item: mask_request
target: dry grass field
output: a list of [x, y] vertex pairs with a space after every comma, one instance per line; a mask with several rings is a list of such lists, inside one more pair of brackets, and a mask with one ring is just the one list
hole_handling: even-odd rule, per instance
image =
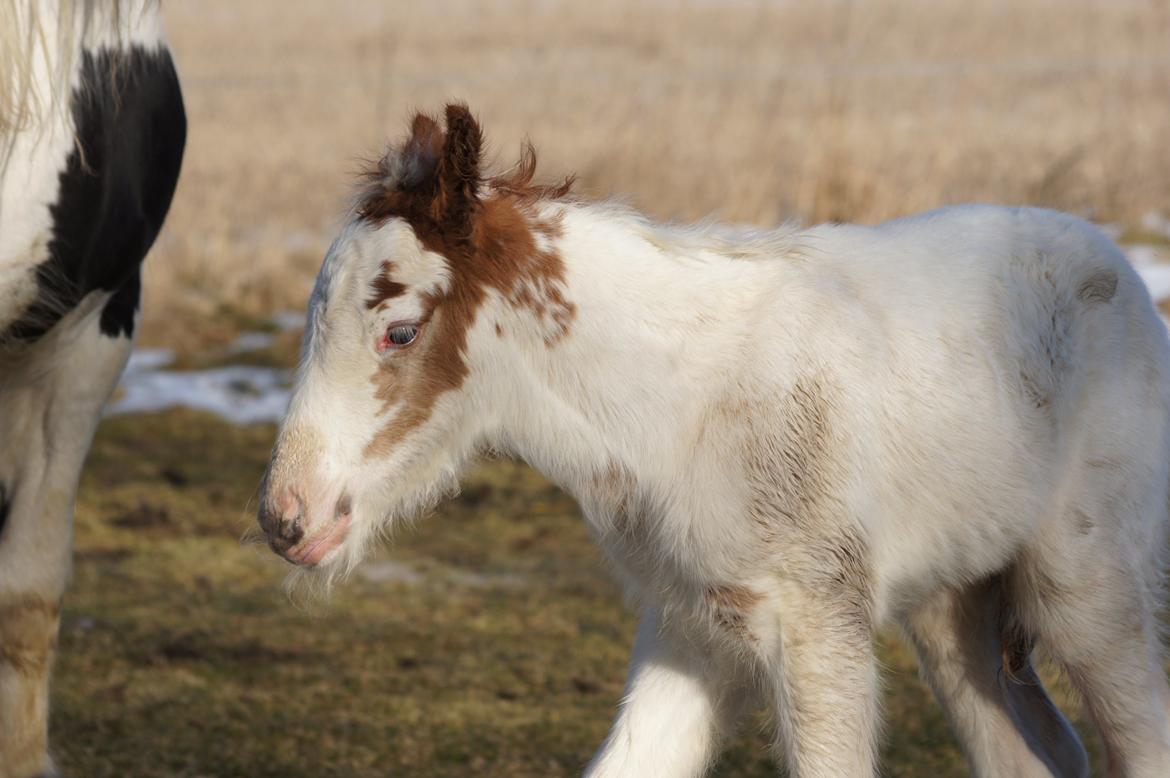
[[[1118, 225], [1140, 239], [1144, 214], [1170, 211], [1170, 0], [899, 0], [798, 2], [428, 1], [199, 0], [164, 4], [186, 97], [191, 132], [183, 174], [167, 226], [148, 263], [143, 344], [175, 348], [187, 368], [223, 362], [223, 344], [280, 310], [300, 309], [345, 206], [351, 173], [404, 130], [410, 112], [462, 98], [482, 117], [498, 167], [511, 165], [525, 136], [536, 143], [547, 179], [574, 172], [587, 196], [620, 195], [657, 218], [687, 220], [706, 216], [765, 225], [785, 220], [877, 220], [968, 199], [1057, 206]], [[61, 764], [75, 778], [295, 778], [389, 776], [576, 776], [604, 735], [621, 692], [634, 624], [567, 497], [522, 465], [491, 461], [473, 472], [461, 497], [398, 538], [326, 604], [291, 601], [280, 588], [287, 567], [261, 547], [241, 542], [274, 431], [272, 425], [232, 426], [211, 416], [180, 410], [103, 421], [83, 480], [77, 516], [77, 565], [63, 622], [52, 728]], [[888, 693], [884, 775], [953, 778], [967, 774], [953, 740], [905, 648], [892, 635], [881, 638]], [[719, 778], [775, 775], [762, 719], [748, 724], [716, 769]], [[289, 366], [295, 360], [296, 332], [232, 361]], [[1059, 685], [1058, 696], [1081, 726], [1080, 710]]]
[[146, 339], [181, 344], [219, 327], [211, 314], [299, 307], [344, 207], [352, 172], [404, 130], [413, 109], [437, 110], [447, 99], [465, 99], [482, 118], [498, 165], [511, 165], [525, 136], [537, 145], [547, 177], [578, 173], [581, 192], [594, 196], [621, 195], [657, 218], [687, 220], [705, 216], [766, 225], [785, 220], [878, 220], [948, 203], [973, 200], [1053, 205], [1096, 218], [1135, 224], [1146, 211], [1170, 211], [1170, 0], [829, 0], [777, 3], [709, 0], [693, 3], [536, 0], [389, 2], [378, 0], [203, 0], [166, 6], [191, 122], [182, 180], [163, 239], [149, 263]]
[[[621, 693], [635, 624], [588, 538], [573, 502], [530, 470], [510, 462], [488, 462], [469, 475], [462, 493], [367, 565], [327, 603], [290, 602], [280, 587], [287, 566], [264, 548], [237, 542], [250, 517], [244, 513], [275, 432], [270, 425], [237, 428], [202, 413], [174, 412], [109, 419], [103, 424], [84, 478], [78, 514], [76, 571], [63, 619], [54, 697], [53, 733], [65, 775], [83, 778], [569, 778], [579, 774], [605, 733]], [[960, 778], [968, 774], [951, 735], [905, 647], [889, 634], [880, 641], [886, 691], [885, 775], [912, 778]], [[714, 778], [763, 778], [776, 775], [761, 718], [748, 721], [713, 773]], [[1085, 733], [1087, 721], [1059, 686], [1057, 695]]]

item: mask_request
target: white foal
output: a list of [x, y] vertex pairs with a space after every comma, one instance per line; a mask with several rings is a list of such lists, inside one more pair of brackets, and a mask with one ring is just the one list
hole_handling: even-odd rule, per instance
[[464, 106], [448, 106], [445, 130], [426, 116], [415, 117], [410, 138], [372, 171], [351, 220], [328, 252], [314, 292], [297, 388], [266, 477], [260, 520], [274, 548], [291, 560], [331, 575], [349, 570], [388, 524], [414, 515], [450, 490], [467, 462], [485, 447], [515, 453], [556, 481], [581, 502], [589, 527], [643, 612], [626, 695], [613, 730], [588, 769], [589, 776], [698, 776], [744, 709], [763, 704], [775, 711], [777, 742], [793, 776], [836, 778], [874, 774], [878, 712], [873, 630], [891, 618], [903, 624], [978, 776], [1086, 775], [1085, 751], [1031, 670], [1033, 645], [1049, 650], [1084, 694], [1107, 745], [1111, 775], [1170, 776], [1170, 701], [1156, 626], [1170, 487], [1170, 359], [1166, 333], [1139, 278], [1109, 241], [1083, 221], [1047, 210], [957, 207], [872, 227], [837, 226], [771, 231], [660, 227], [624, 207], [574, 200], [565, 187], [533, 188], [531, 156], [507, 179], [480, 176], [480, 129]]

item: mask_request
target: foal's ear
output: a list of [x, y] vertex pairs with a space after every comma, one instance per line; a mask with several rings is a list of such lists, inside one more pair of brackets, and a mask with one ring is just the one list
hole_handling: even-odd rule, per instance
[[471, 240], [474, 215], [479, 204], [478, 191], [480, 184], [480, 165], [482, 149], [482, 133], [479, 125], [465, 104], [453, 103], [446, 106], [446, 134], [437, 168], [438, 189], [436, 203], [436, 215], [443, 231], [452, 240], [463, 242]]
[[442, 130], [434, 119], [426, 114], [417, 113], [412, 122], [410, 136], [402, 148], [401, 157], [403, 167], [399, 184], [402, 189], [408, 191], [424, 185], [433, 180], [442, 151], [444, 138]]

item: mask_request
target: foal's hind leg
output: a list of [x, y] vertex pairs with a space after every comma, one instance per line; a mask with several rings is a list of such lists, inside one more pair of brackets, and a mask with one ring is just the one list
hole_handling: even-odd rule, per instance
[[1153, 583], [1152, 557], [1157, 551], [1132, 538], [1122, 541], [1111, 527], [1086, 515], [1080, 515], [1081, 531], [1040, 538], [1020, 562], [1017, 585], [1024, 621], [1066, 671], [1084, 698], [1107, 747], [1108, 775], [1159, 778], [1170, 776], [1170, 692], [1163, 667], [1156, 620], [1156, 588]]
[[96, 310], [87, 316], [79, 311], [63, 320], [18, 361], [0, 363], [0, 517], [5, 519], [0, 530], [0, 778], [25, 778], [55, 774], [47, 749], [48, 681], [57, 639], [59, 605], [68, 577], [71, 553], [73, 503], [82, 464], [102, 408], [130, 351], [130, 339], [100, 334]]
[[1055, 776], [1072, 778], [1089, 775], [1086, 755], [1077, 735], [1049, 698], [1029, 662], [1011, 674], [1003, 671], [1004, 608], [1003, 583], [998, 577], [960, 591], [940, 590], [904, 620], [904, 627], [916, 648], [921, 667], [955, 730], [975, 776]]

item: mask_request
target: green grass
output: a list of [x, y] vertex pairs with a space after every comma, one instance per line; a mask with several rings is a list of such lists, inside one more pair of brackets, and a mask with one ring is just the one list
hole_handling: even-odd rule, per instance
[[[577, 776], [606, 732], [622, 691], [634, 624], [569, 499], [528, 468], [505, 460], [487, 463], [470, 474], [462, 495], [414, 528], [400, 531], [394, 543], [325, 603], [298, 606], [281, 589], [288, 567], [261, 546], [239, 541], [252, 522], [251, 502], [275, 432], [271, 426], [232, 427], [204, 414], [179, 412], [108, 419], [102, 424], [84, 475], [77, 513], [76, 569], [63, 620], [54, 691], [53, 735], [59, 760], [70, 776], [296, 777], [355, 776]], [[902, 644], [883, 636], [881, 654], [886, 671], [885, 774], [942, 778], [967, 774], [951, 735]], [[717, 776], [774, 776], [763, 717], [750, 722], [719, 763]]]

